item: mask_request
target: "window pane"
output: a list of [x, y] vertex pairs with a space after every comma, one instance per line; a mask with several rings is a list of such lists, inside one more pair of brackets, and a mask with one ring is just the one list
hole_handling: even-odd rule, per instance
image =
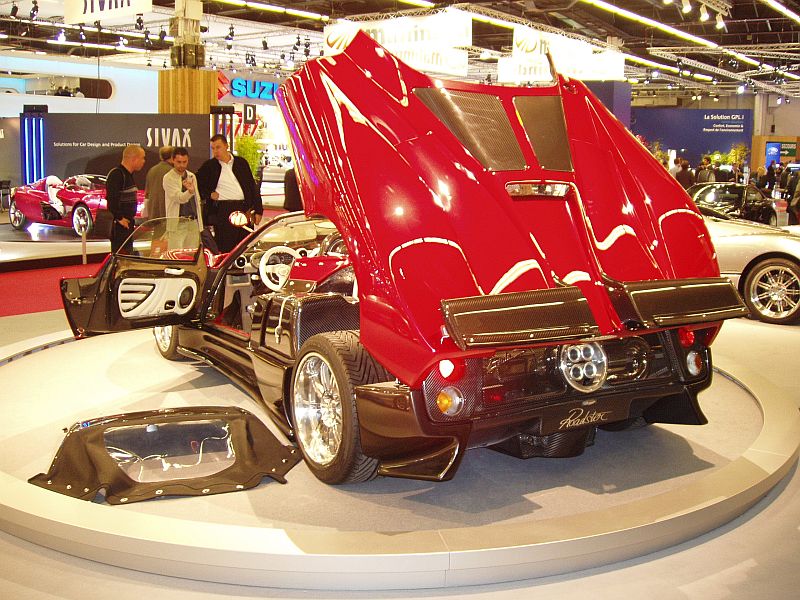
[[236, 459], [228, 422], [220, 420], [198, 421], [112, 427], [103, 433], [106, 451], [124, 473], [136, 482], [144, 483], [207, 477], [232, 466]]
[[498, 97], [484, 94], [428, 88], [417, 88], [413, 92], [444, 124], [485, 168], [494, 171], [521, 170], [526, 167], [525, 160], [505, 111]]
[[542, 168], [560, 171], [573, 171], [563, 108], [560, 96], [519, 96], [514, 98], [514, 104], [533, 148], [535, 154]]

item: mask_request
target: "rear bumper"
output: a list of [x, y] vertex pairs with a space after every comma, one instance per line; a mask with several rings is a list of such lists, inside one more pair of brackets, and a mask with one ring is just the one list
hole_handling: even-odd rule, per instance
[[[391, 382], [356, 387], [356, 402], [359, 419], [362, 450], [366, 455], [379, 459], [379, 475], [436, 481], [449, 480], [454, 476], [467, 449], [491, 446], [522, 434], [546, 441], [551, 436], [575, 433], [579, 438], [597, 426], [641, 416], [649, 423], [659, 422], [702, 425], [707, 421], [697, 401], [697, 394], [711, 384], [710, 357], [704, 379], [687, 384], [678, 382], [645, 389], [632, 389], [623, 393], [588, 394], [584, 397], [531, 410], [448, 423], [433, 422], [427, 415], [422, 391]], [[571, 456], [577, 453], [573, 448], [560, 455], [558, 450], [545, 449], [540, 456]]]

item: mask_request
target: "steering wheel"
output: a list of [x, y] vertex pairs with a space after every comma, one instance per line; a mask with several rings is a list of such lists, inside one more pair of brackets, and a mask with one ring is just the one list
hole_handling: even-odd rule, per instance
[[292, 262], [296, 259], [301, 257], [300, 253], [293, 249], [287, 246], [275, 246], [264, 252], [259, 262], [259, 274], [261, 279], [268, 288], [273, 291], [280, 291], [288, 279], [291, 269]]

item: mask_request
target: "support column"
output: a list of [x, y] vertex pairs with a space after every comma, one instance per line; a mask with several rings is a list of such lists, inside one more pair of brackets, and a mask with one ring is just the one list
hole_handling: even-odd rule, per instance
[[171, 53], [171, 63], [174, 69], [159, 72], [159, 112], [165, 114], [207, 114], [212, 106], [217, 106], [217, 77], [215, 72], [201, 70], [205, 62], [205, 53], [200, 37], [200, 20], [202, 16], [202, 2], [198, 0], [175, 0], [175, 17], [171, 19], [170, 30], [175, 34], [175, 41]]
[[187, 68], [177, 68], [159, 72], [159, 96], [158, 100], [159, 112], [163, 114], [208, 114], [210, 107], [217, 105], [217, 75], [215, 71], [211, 71]]

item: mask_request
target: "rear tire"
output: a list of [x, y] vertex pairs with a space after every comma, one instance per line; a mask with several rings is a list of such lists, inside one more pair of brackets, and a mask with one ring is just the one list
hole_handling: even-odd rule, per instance
[[153, 328], [153, 332], [155, 339], [157, 348], [162, 356], [168, 360], [179, 360], [183, 358], [177, 351], [178, 345], [178, 336], [177, 327], [172, 324], [167, 326], [157, 326]]
[[361, 446], [359, 423], [355, 398], [355, 386], [392, 380], [391, 375], [373, 359], [360, 343], [357, 331], [339, 331], [319, 334], [311, 337], [303, 344], [294, 371], [290, 397], [290, 408], [296, 441], [311, 472], [320, 480], [329, 484], [364, 482], [373, 479], [377, 474], [378, 460], [364, 455]]
[[791, 324], [800, 318], [800, 267], [790, 260], [781, 258], [768, 258], [758, 263], [748, 272], [743, 285], [743, 297], [752, 317], [767, 323], [778, 324]]

